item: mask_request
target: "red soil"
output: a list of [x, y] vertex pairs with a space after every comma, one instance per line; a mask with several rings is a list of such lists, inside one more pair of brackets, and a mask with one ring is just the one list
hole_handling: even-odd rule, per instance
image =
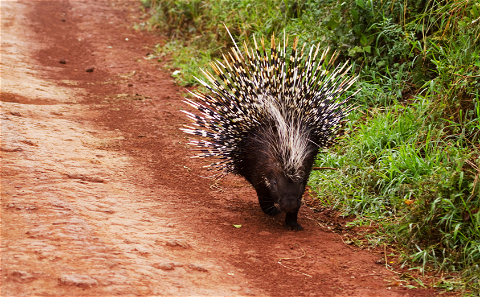
[[299, 232], [289, 231], [283, 224], [283, 216], [271, 218], [261, 212], [254, 190], [241, 178], [229, 176], [219, 182], [202, 177], [210, 173], [201, 170], [204, 160], [191, 159], [186, 136], [178, 129], [188, 120], [179, 110], [187, 107], [181, 102], [184, 89], [177, 86], [157, 61], [147, 59], [146, 54], [163, 39], [154, 33], [132, 30], [133, 24], [143, 21], [139, 1], [2, 1], [2, 8], [2, 256], [1, 269], [2, 295], [263, 295], [376, 296], [436, 296], [435, 290], [406, 289], [397, 279], [397, 274], [376, 263], [383, 255], [355, 249], [345, 244], [341, 236], [319, 225], [312, 210], [303, 205], [298, 220], [306, 230]]

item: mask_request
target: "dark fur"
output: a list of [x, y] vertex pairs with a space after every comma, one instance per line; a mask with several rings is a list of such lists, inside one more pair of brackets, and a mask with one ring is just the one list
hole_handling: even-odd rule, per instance
[[286, 213], [285, 222], [286, 226], [294, 230], [302, 230], [303, 228], [297, 221], [298, 212], [300, 208], [302, 198], [308, 178], [310, 174], [315, 156], [318, 151], [318, 147], [312, 143], [309, 147], [308, 154], [305, 158], [299, 173], [299, 177], [293, 178], [289, 177], [285, 172], [282, 161], [274, 153], [271, 146], [265, 140], [270, 138], [264, 133], [271, 133], [271, 130], [265, 129], [246, 137], [239, 147], [239, 153], [243, 157], [234, 163], [238, 173], [253, 185], [257, 193], [261, 209], [265, 214], [273, 216], [278, 214], [282, 211]]

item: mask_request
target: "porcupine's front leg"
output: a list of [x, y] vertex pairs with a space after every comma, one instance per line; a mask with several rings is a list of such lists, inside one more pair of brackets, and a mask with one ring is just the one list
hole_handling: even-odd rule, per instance
[[303, 227], [299, 224], [297, 222], [298, 212], [300, 208], [300, 207], [296, 209], [296, 211], [290, 213], [286, 213], [285, 222], [286, 226], [290, 228], [295, 231], [299, 231], [303, 230]]

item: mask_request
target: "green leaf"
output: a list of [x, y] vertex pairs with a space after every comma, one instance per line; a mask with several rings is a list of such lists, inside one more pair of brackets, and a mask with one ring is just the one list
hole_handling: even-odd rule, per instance
[[473, 18], [478, 18], [480, 13], [479, 14], [479, 10], [476, 6], [475, 4], [473, 7], [472, 5], [471, 15], [472, 13]]
[[365, 4], [363, 0], [355, 0], [355, 3], [360, 7], [363, 9], [365, 8]]
[[357, 23], [359, 19], [358, 13], [357, 10], [353, 9], [351, 9], [350, 14], [351, 12], [352, 19]]
[[236, 228], [240, 228], [243, 226], [241, 225], [237, 225], [234, 224], [232, 225]]
[[366, 46], [368, 42], [368, 39], [363, 33], [360, 38], [360, 42], [362, 46]]
[[357, 46], [348, 50], [348, 55], [352, 57], [356, 56], [357, 53], [362, 53], [363, 51], [363, 49], [361, 47]]
[[358, 24], [354, 26], [352, 27], [354, 28], [352, 28], [355, 33], [357, 36], [361, 36], [362, 35], [363, 27], [362, 25]]
[[336, 19], [332, 18], [326, 23], [326, 26], [331, 30], [335, 30], [333, 29], [337, 28], [338, 24], [335, 20]]

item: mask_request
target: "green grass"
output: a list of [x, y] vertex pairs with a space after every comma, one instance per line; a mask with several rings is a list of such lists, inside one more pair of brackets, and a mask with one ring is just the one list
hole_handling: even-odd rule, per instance
[[357, 218], [351, 225], [378, 224], [377, 232], [369, 235], [370, 243], [379, 245], [395, 243], [407, 266], [439, 275], [456, 271], [460, 277], [444, 279], [434, 285], [449, 290], [459, 290], [468, 295], [480, 291], [480, 55], [480, 0], [425, 1], [359, 0], [345, 2], [334, 0], [271, 0], [263, 2], [248, 0], [201, 1], [197, 0], [141, 0], [152, 15], [145, 27], [160, 30], [168, 36], [167, 45], [157, 48], [155, 58], [172, 57], [166, 67], [175, 71], [177, 83], [188, 86], [197, 85], [194, 76], [202, 77], [199, 68], [209, 68], [208, 63], [213, 59], [219, 59], [233, 44], [224, 27], [228, 27], [236, 41], [251, 43], [252, 34], [257, 37], [286, 34], [299, 37], [301, 43], [320, 44], [322, 48], [330, 47], [340, 53], [337, 62], [350, 60], [359, 79], [354, 89], [362, 89], [352, 101], [357, 107], [344, 128], [347, 133], [335, 146], [320, 153], [316, 162], [319, 167], [333, 167], [339, 170], [313, 171], [309, 183], [324, 206], [335, 208], [345, 214], [354, 214]]

